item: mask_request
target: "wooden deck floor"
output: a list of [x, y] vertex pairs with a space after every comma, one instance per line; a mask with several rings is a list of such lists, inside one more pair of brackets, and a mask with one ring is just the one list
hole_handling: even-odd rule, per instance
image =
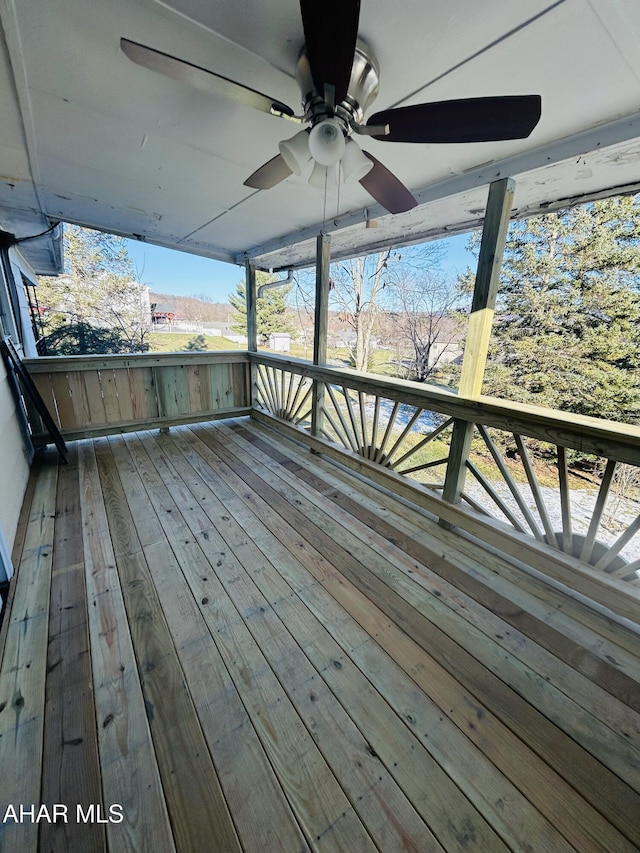
[[0, 849], [8, 851], [237, 851], [491, 851], [628, 851], [640, 849], [640, 635], [435, 524], [420, 513], [246, 419], [76, 443], [67, 467], [46, 459], [35, 468], [18, 537], [19, 570], [3, 632], [4, 653], [0, 681]]

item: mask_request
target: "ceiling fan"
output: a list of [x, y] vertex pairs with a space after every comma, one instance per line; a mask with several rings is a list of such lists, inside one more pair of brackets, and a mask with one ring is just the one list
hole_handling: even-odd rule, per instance
[[418, 203], [401, 181], [370, 153], [361, 150], [353, 135], [362, 135], [383, 142], [426, 143], [463, 143], [526, 138], [538, 123], [541, 113], [540, 95], [495, 96], [442, 101], [388, 109], [372, 114], [364, 124], [364, 114], [379, 93], [379, 68], [373, 52], [358, 38], [360, 0], [300, 0], [305, 43], [297, 61], [296, 76], [301, 90], [303, 115], [296, 115], [293, 109], [280, 101], [227, 78], [141, 44], [122, 38], [120, 47], [133, 62], [199, 89], [229, 98], [241, 104], [306, 126], [291, 138], [279, 143], [280, 153], [256, 170], [244, 183], [255, 189], [270, 189], [294, 173], [300, 175], [307, 164], [314, 163], [309, 182], [322, 187], [338, 182], [341, 170], [345, 182], [358, 180], [374, 199], [393, 215], [410, 209]]

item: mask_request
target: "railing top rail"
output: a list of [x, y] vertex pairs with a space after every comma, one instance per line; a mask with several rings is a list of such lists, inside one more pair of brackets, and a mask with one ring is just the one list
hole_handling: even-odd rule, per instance
[[399, 401], [460, 419], [493, 427], [634, 465], [640, 465], [640, 426], [632, 425], [485, 396], [474, 398], [461, 397], [453, 390], [407, 380], [393, 379], [374, 374], [358, 373], [348, 368], [314, 365], [310, 362], [263, 353], [250, 355], [251, 361], [287, 370], [331, 383], [338, 382], [353, 389]]
[[216, 363], [247, 363], [249, 360], [247, 350], [221, 350], [219, 351], [177, 352], [165, 353], [136, 353], [100, 355], [54, 356], [24, 359], [23, 363], [30, 373], [50, 373], [76, 371], [114, 369], [126, 367], [153, 367]]

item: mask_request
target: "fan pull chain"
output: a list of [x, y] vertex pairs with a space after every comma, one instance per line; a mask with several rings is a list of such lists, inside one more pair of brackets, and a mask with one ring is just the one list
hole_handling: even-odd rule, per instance
[[322, 233], [325, 233], [326, 227], [326, 214], [327, 208], [328, 186], [328, 168], [325, 167], [324, 184], [323, 209], [322, 229]]

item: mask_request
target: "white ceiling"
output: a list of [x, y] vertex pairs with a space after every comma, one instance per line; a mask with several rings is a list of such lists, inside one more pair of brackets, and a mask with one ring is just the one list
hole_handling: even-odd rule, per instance
[[[4, 39], [0, 44], [0, 225], [20, 236], [39, 232], [56, 220], [65, 220], [236, 263], [248, 256], [273, 269], [310, 263], [319, 229], [330, 231], [335, 255], [351, 255], [394, 242], [414, 241], [469, 228], [481, 222], [489, 182], [508, 175], [516, 179], [515, 214], [524, 214], [640, 185], [640, 3], [636, 0], [397, 0], [362, 0], [360, 34], [375, 52], [381, 67], [380, 94], [371, 112], [402, 104], [499, 94], [542, 94], [542, 119], [528, 140], [458, 145], [415, 145], [358, 140], [411, 189], [421, 204], [415, 210], [394, 217], [386, 214], [360, 186], [328, 198], [295, 175], [267, 192], [243, 187], [245, 178], [278, 152], [278, 141], [296, 133], [296, 125], [195, 90], [132, 63], [119, 49], [122, 36], [184, 59], [266, 93], [300, 111], [294, 68], [303, 39], [298, 0], [2, 0], [0, 10]], [[54, 260], [34, 241], [23, 245], [42, 268]]]

